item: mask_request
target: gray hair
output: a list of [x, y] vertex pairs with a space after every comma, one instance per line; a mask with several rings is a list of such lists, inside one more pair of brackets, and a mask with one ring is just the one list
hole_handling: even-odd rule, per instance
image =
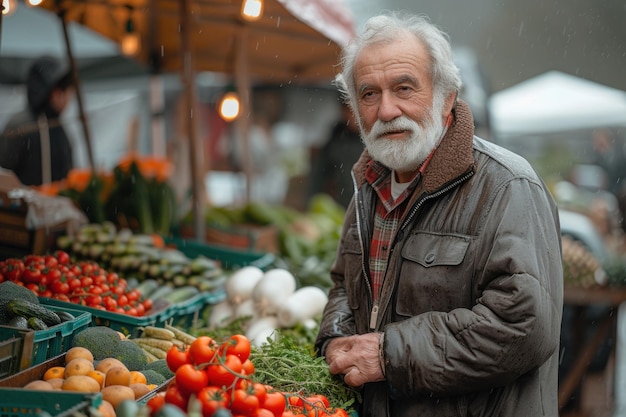
[[453, 59], [452, 49], [447, 34], [430, 22], [426, 16], [394, 12], [388, 12], [371, 18], [365, 24], [363, 32], [352, 40], [344, 49], [341, 56], [342, 73], [337, 76], [334, 83], [339, 90], [345, 100], [352, 108], [356, 112], [357, 97], [354, 76], [354, 64], [359, 54], [363, 48], [379, 42], [390, 42], [402, 34], [408, 32], [424, 43], [429, 52], [431, 60], [431, 71], [434, 93], [445, 97], [454, 92], [459, 92], [462, 86], [460, 71]]

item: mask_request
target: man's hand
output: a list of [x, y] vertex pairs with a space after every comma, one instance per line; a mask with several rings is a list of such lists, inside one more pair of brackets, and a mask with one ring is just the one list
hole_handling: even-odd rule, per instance
[[374, 382], [384, 380], [383, 372], [380, 365], [379, 354], [380, 333], [369, 333], [367, 334], [336, 338], [330, 341], [326, 349], [326, 353], [325, 357], [331, 373], [344, 375], [344, 382], [353, 387], [358, 387], [368, 382]]

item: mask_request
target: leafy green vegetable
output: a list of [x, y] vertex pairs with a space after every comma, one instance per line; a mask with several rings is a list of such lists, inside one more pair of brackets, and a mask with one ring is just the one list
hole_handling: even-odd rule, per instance
[[325, 395], [333, 407], [341, 407], [350, 413], [354, 411], [355, 403], [360, 400], [359, 392], [343, 383], [338, 377], [331, 374], [327, 364], [324, 359], [315, 355], [312, 344], [303, 344], [295, 337], [282, 333], [281, 329], [276, 340], [270, 340], [259, 348], [254, 348], [250, 357], [255, 366], [254, 379], [269, 385], [280, 391], [297, 393], [304, 396], [319, 394]]

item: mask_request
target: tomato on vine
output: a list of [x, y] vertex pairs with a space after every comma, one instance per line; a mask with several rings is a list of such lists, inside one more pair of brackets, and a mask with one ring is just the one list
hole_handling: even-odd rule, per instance
[[239, 413], [243, 414], [247, 416], [254, 415], [253, 413], [257, 411], [260, 405], [258, 399], [255, 395], [250, 393], [246, 390], [242, 389], [235, 389], [231, 396], [231, 400], [230, 409], [235, 413]]
[[274, 416], [280, 417], [285, 410], [287, 405], [286, 399], [282, 392], [275, 391], [273, 392], [267, 392], [263, 403], [263, 407], [273, 412]]
[[184, 393], [190, 394], [199, 392], [202, 388], [206, 387], [209, 381], [207, 373], [205, 370], [196, 368], [193, 364], [188, 363], [180, 366], [175, 373], [175, 378], [176, 384], [180, 391]]
[[207, 364], [214, 360], [219, 347], [215, 342], [210, 336], [199, 336], [192, 342], [189, 348], [189, 355], [192, 362], [197, 365]]
[[244, 335], [240, 334], [234, 334], [227, 339], [220, 347], [220, 351], [225, 351], [226, 354], [233, 354], [239, 357], [242, 363], [246, 361], [249, 357], [251, 352], [251, 343], [249, 339]]
[[230, 387], [238, 376], [241, 376], [242, 366], [240, 359], [235, 355], [227, 355], [223, 358], [220, 357], [217, 363], [213, 363], [207, 366], [206, 370], [209, 380], [212, 385]]
[[228, 407], [228, 400], [224, 391], [218, 387], [212, 386], [207, 386], [198, 391], [197, 398], [200, 402], [202, 406], [202, 412], [204, 416], [212, 416], [219, 409]]

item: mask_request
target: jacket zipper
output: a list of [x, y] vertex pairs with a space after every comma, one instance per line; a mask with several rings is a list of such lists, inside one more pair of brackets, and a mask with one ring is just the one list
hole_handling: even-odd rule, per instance
[[[359, 237], [359, 241], [361, 248], [362, 254], [364, 255], [365, 253], [364, 241], [361, 228], [361, 208], [363, 205], [361, 202], [361, 194], [359, 191], [356, 179], [354, 172], [351, 172], [351, 176], [353, 181], [354, 192], [355, 208], [357, 230]], [[362, 256], [361, 255], [361, 260], [363, 273], [366, 279], [365, 280], [370, 297], [370, 299], [373, 299], [373, 292], [370, 283], [370, 278], [367, 274], [367, 271], [365, 263], [365, 256]], [[370, 321], [370, 329], [372, 322], [376, 323], [378, 308], [378, 300], [373, 307], [372, 311], [372, 315]]]

